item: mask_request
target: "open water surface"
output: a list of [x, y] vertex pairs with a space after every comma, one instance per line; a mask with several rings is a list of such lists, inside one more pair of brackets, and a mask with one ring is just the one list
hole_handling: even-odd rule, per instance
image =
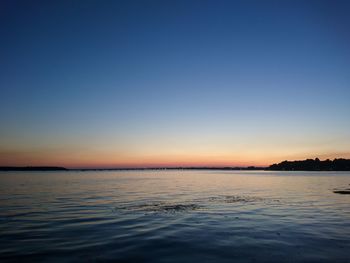
[[350, 172], [298, 172], [167, 170], [148, 171], [30, 172], [0, 172], [0, 261], [71, 262], [279, 262], [350, 262], [350, 195], [333, 193], [334, 189], [350, 189]]

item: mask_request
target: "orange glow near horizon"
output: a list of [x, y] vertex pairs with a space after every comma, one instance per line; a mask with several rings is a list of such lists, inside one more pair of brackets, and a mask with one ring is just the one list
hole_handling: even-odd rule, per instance
[[125, 159], [122, 159], [118, 161], [114, 160], [106, 159], [101, 160], [97, 159], [93, 160], [62, 160], [46, 158], [28, 158], [22, 159], [16, 158], [15, 160], [11, 159], [2, 159], [0, 165], [3, 166], [61, 166], [69, 168], [136, 168], [159, 167], [187, 167], [196, 166], [200, 167], [209, 166], [221, 167], [228, 166], [265, 166], [269, 164], [268, 162], [255, 162], [240, 160], [225, 159], [219, 160], [218, 158], [204, 159], [193, 157], [187, 157], [189, 158], [169, 159], [163, 159], [141, 158], [138, 161], [133, 158], [129, 160]]
[[169, 167], [212, 166], [220, 167], [229, 166], [233, 167], [254, 166], [259, 166], [263, 167], [286, 160], [298, 160], [317, 157], [321, 159], [350, 158], [349, 145], [341, 138], [329, 142], [318, 136], [294, 136], [287, 140], [286, 135], [274, 133], [261, 134], [257, 135], [244, 133], [244, 135], [214, 132], [203, 129], [201, 133], [193, 133], [184, 131], [175, 133], [174, 130], [159, 134], [147, 133], [147, 130], [134, 130], [137, 134], [129, 134], [125, 137], [116, 133], [111, 130], [93, 135], [88, 133], [80, 136], [73, 134], [59, 138], [55, 138], [28, 134], [25, 140], [9, 140], [3, 144], [0, 150], [0, 166], [60, 166], [68, 168], [114, 168]]
[[19, 153], [8, 153], [0, 153], [0, 166], [62, 166], [68, 168], [138, 168], [161, 167], [223, 167], [227, 166], [232, 167], [241, 167], [252, 166], [265, 167], [284, 160], [292, 160], [312, 158], [318, 157], [322, 159], [346, 158], [350, 158], [350, 153], [317, 154], [307, 153], [296, 155], [276, 154], [264, 155], [261, 153], [246, 153], [226, 155], [220, 154], [205, 155], [201, 154], [174, 154], [152, 155], [144, 155], [122, 156], [124, 155], [117, 156], [112, 153], [97, 154], [92, 152], [88, 153], [80, 153], [60, 154], [35, 152]]

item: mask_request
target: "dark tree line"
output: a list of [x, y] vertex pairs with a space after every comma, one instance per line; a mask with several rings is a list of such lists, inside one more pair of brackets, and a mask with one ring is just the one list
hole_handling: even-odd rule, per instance
[[39, 166], [18, 167], [4, 166], [0, 166], [0, 171], [66, 171], [67, 169], [63, 167], [46, 166], [42, 166], [38, 167]]
[[315, 159], [309, 159], [297, 161], [284, 161], [280, 163], [271, 165], [266, 169], [271, 170], [276, 170], [297, 171], [350, 171], [350, 159], [345, 159], [341, 158], [332, 160], [326, 159], [328, 160], [321, 161], [317, 158]]

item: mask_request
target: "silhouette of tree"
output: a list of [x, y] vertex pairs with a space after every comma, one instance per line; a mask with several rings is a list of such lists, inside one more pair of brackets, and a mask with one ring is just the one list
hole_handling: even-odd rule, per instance
[[350, 171], [350, 160], [341, 158], [339, 159], [335, 159], [332, 161], [328, 159], [322, 161], [318, 158], [314, 158], [316, 159], [309, 159], [298, 161], [284, 161], [280, 163], [271, 165], [266, 169], [271, 170], [279, 170], [294, 171], [292, 170], [301, 171]]

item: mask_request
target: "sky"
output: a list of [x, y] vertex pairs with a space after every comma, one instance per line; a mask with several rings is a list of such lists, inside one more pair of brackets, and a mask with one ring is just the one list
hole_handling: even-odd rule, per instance
[[12, 1], [0, 2], [0, 165], [56, 165], [72, 168], [177, 166], [263, 166], [288, 159], [350, 157], [350, 1], [194, 1]]

